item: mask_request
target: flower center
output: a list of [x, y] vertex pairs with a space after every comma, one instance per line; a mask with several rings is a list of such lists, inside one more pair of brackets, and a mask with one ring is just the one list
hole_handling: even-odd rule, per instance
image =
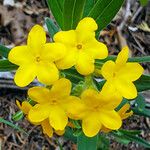
[[39, 61], [41, 60], [39, 56], [37, 56], [36, 59], [37, 62], [41, 62]]
[[80, 44], [78, 44], [77, 47], [77, 49], [82, 49], [82, 45]]
[[53, 106], [54, 105], [58, 102], [54, 99], [52, 101]]

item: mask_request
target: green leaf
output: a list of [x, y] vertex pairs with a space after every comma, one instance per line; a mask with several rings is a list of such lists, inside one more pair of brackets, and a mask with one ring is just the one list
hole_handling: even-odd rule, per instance
[[89, 138], [91, 137], [87, 137], [82, 133], [81, 135], [77, 137], [77, 149], [80, 150], [97, 150], [98, 136], [97, 134], [96, 136]]
[[83, 17], [86, 17], [89, 13], [90, 11], [93, 7], [95, 3], [95, 0], [86, 0], [85, 6], [84, 9]]
[[139, 134], [137, 131], [133, 132], [135, 131], [131, 131], [127, 130], [129, 131], [123, 130], [120, 130], [116, 132], [120, 132], [118, 133], [123, 136], [125, 138], [133, 142], [135, 142], [145, 147], [146, 148], [150, 148], [150, 143], [147, 141], [138, 136], [137, 134]]
[[86, 1], [87, 0], [64, 0], [63, 15], [63, 29], [66, 30], [74, 29], [77, 25], [78, 23], [81, 19], [83, 15], [84, 6]]
[[15, 113], [12, 117], [12, 118], [14, 121], [18, 121], [22, 119], [24, 116], [23, 112], [21, 111], [19, 111]]
[[63, 15], [62, 10], [63, 0], [47, 0], [47, 2], [48, 6], [54, 17], [60, 28], [63, 29]]
[[140, 0], [140, 2], [142, 6], [146, 6], [148, 4], [148, 0]]
[[11, 127], [17, 130], [26, 134], [27, 135], [29, 134], [26, 132], [21, 128], [11, 122], [8, 121], [0, 117], [0, 122], [6, 124]]
[[124, 1], [125, 0], [97, 0], [96, 4], [94, 6], [91, 10], [88, 15], [89, 16], [95, 19], [98, 25], [98, 32], [104, 28], [110, 23], [117, 13], [122, 5]]
[[59, 29], [55, 24], [53, 20], [47, 17], [45, 18], [45, 22], [47, 26], [50, 37], [53, 38], [54, 34], [58, 32], [59, 30]]
[[138, 92], [147, 91], [145, 90], [150, 90], [150, 76], [148, 75], [142, 75], [138, 80], [134, 82], [134, 83], [136, 87]]
[[3, 72], [15, 70], [19, 67], [17, 66], [14, 64], [13, 64], [6, 59], [7, 60], [0, 60], [0, 72]]
[[10, 48], [5, 47], [5, 46], [0, 44], [0, 56], [2, 56], [6, 58], [8, 57], [8, 54], [10, 50]]

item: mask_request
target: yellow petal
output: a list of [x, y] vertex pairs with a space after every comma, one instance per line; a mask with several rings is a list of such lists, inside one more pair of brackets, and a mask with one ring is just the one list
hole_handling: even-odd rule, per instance
[[8, 57], [9, 61], [17, 65], [26, 64], [30, 61], [33, 61], [33, 57], [31, 53], [29, 48], [26, 46], [17, 46], [12, 49], [11, 50], [9, 53]]
[[97, 91], [92, 89], [88, 89], [86, 90], [81, 94], [81, 98], [84, 103], [89, 107], [94, 107], [100, 104], [101, 102]]
[[64, 134], [65, 132], [65, 130], [55, 130], [55, 133], [60, 136]]
[[36, 123], [42, 122], [43, 121], [49, 117], [51, 109], [47, 104], [43, 105], [39, 104], [36, 104], [36, 105], [31, 108], [33, 109], [30, 109], [28, 116], [29, 121]]
[[49, 92], [50, 93], [49, 89], [42, 87], [32, 87], [34, 88], [30, 88], [28, 91], [28, 94], [31, 99], [38, 103], [44, 103], [49, 102], [50, 96]]
[[49, 121], [52, 127], [56, 130], [64, 130], [68, 122], [68, 120], [67, 116], [65, 112], [62, 108], [55, 106], [53, 106], [52, 110], [49, 117]]
[[34, 64], [30, 64], [26, 65], [20, 66], [16, 72], [14, 79], [15, 82], [17, 86], [23, 87], [28, 85], [29, 84], [35, 79], [36, 75], [37, 68], [36, 67]]
[[75, 67], [80, 74], [84, 75], [88, 75], [94, 72], [94, 60], [91, 56], [86, 54], [87, 53], [81, 52], [80, 52], [78, 60], [76, 65], [75, 66]]
[[37, 79], [42, 83], [43, 83], [47, 85], [49, 85], [53, 83], [59, 79], [59, 73], [58, 69], [57, 69], [55, 64], [53, 63], [44, 62], [40, 62], [38, 66], [38, 68]]
[[68, 116], [72, 119], [81, 119], [85, 116], [87, 112], [86, 113], [86, 108], [82, 100], [79, 98], [75, 96], [70, 96], [66, 98], [65, 101], [62, 102], [64, 102], [63, 105], [62, 105], [66, 112]]
[[61, 31], [57, 32], [54, 36], [54, 41], [60, 43], [64, 44], [65, 46], [69, 46], [67, 45], [71, 46], [75, 46], [76, 42], [76, 34], [74, 30], [70, 30], [68, 31]]
[[68, 79], [62, 78], [60, 79], [55, 82], [54, 83], [52, 87], [50, 93], [51, 91], [51, 95], [55, 96], [53, 97], [61, 98], [62, 99], [67, 97], [65, 96], [69, 96], [71, 91], [71, 83]]
[[56, 64], [59, 69], [66, 69], [70, 68], [76, 64], [78, 56], [78, 52], [76, 48], [68, 47], [67, 50], [68, 48], [66, 56], [58, 61], [57, 60]]
[[97, 24], [93, 18], [89, 17], [86, 17], [80, 21], [77, 26], [76, 30], [77, 30], [84, 31], [82, 30], [89, 31], [96, 31], [98, 27]]
[[121, 94], [124, 98], [129, 99], [133, 99], [137, 97], [137, 91], [135, 86], [132, 82], [128, 82], [124, 80], [120, 79], [117, 79], [115, 82], [115, 86], [116, 88]]
[[47, 60], [49, 61], [53, 61], [51, 62], [56, 61], [64, 57], [66, 53], [66, 48], [63, 44], [59, 43], [49, 43], [44, 45], [42, 50], [41, 59]]
[[126, 65], [120, 69], [119, 73], [118, 71], [118, 76], [125, 80], [130, 81], [134, 81], [138, 79], [142, 75], [144, 70], [140, 64], [136, 63], [126, 63]]
[[122, 124], [122, 121], [120, 117], [117, 112], [116, 113], [113, 109], [113, 111], [108, 111], [110, 110], [107, 111], [103, 110], [99, 113], [99, 117], [101, 122], [105, 127], [109, 129], [116, 130], [120, 128]]
[[89, 17], [85, 17], [87, 18], [82, 19], [79, 23], [75, 31], [76, 31], [77, 37], [78, 44], [79, 43], [87, 43], [94, 39], [95, 37], [95, 29], [96, 31], [98, 27], [94, 19]]
[[24, 100], [20, 106], [20, 102], [17, 100], [16, 99], [16, 103], [20, 110], [22, 110], [24, 114], [28, 114], [29, 110], [33, 107], [32, 106], [29, 102], [25, 101]]
[[127, 62], [129, 55], [129, 50], [127, 46], [125, 47], [124, 47], [118, 55], [116, 61], [117, 66], [119, 67], [123, 65]]
[[103, 77], [107, 80], [108, 80], [113, 77], [113, 76], [115, 69], [115, 63], [112, 61], [109, 61], [105, 62], [101, 69], [101, 73]]
[[53, 130], [50, 124], [48, 119], [47, 119], [43, 121], [42, 121], [41, 125], [43, 130], [43, 133], [49, 136], [50, 137], [54, 136], [53, 135]]
[[108, 51], [106, 45], [98, 41], [94, 38], [93, 40], [89, 42], [84, 45], [84, 50], [85, 48], [86, 53], [90, 54], [94, 59], [103, 59], [107, 57], [108, 55]]
[[89, 137], [93, 137], [93, 136], [97, 135], [101, 128], [101, 124], [100, 119], [97, 113], [92, 113], [91, 111], [91, 114], [90, 114], [83, 119], [82, 122], [82, 128], [85, 135]]
[[33, 51], [31, 52], [39, 53], [41, 49], [46, 42], [46, 32], [45, 32], [43, 27], [39, 25], [36, 25], [32, 27], [31, 31], [30, 31], [28, 36], [27, 43], [28, 47], [31, 47], [29, 48]]

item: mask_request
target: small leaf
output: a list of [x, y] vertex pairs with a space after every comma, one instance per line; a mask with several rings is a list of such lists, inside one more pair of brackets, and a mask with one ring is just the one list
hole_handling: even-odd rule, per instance
[[138, 80], [134, 82], [135, 86], [137, 87], [137, 91], [140, 92], [148, 90], [150, 90], [150, 76], [148, 75], [142, 75]]
[[10, 48], [5, 47], [5, 46], [0, 44], [0, 55], [6, 58], [8, 57], [8, 54], [10, 50]]
[[53, 38], [54, 34], [58, 32], [59, 30], [59, 28], [55, 25], [53, 20], [47, 17], [45, 18], [45, 22], [47, 26], [50, 37]]
[[91, 138], [86, 136], [82, 133], [81, 135], [77, 137], [77, 144], [78, 150], [97, 150], [98, 136], [97, 134], [96, 136], [92, 137]]
[[147, 0], [140, 0], [140, 2], [142, 6], [146, 6], [147, 5], [149, 1]]
[[63, 28], [63, 15], [62, 10], [63, 0], [59, 1], [61, 0], [47, 0], [47, 2], [48, 6], [54, 17], [56, 21], [61, 29]]
[[3, 72], [15, 70], [19, 67], [17, 66], [14, 64], [13, 64], [6, 59], [7, 60], [0, 60], [0, 72]]
[[12, 118], [14, 121], [18, 121], [22, 119], [24, 116], [24, 115], [22, 111], [19, 111], [15, 113]]

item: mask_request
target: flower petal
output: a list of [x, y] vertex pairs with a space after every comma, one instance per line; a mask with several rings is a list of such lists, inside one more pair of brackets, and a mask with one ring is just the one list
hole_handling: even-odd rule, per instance
[[17, 100], [16, 99], [16, 103], [20, 110], [23, 111], [24, 114], [28, 114], [29, 110], [33, 107], [32, 106], [29, 102], [25, 101], [24, 100], [20, 106], [20, 102]]
[[110, 110], [107, 111], [103, 110], [99, 113], [99, 117], [101, 122], [105, 127], [109, 129], [116, 130], [120, 128], [122, 124], [122, 121], [120, 117], [117, 112], [116, 113], [113, 109], [113, 111], [108, 111]]
[[80, 74], [84, 75], [88, 75], [92, 73], [93, 73], [94, 69], [94, 60], [91, 56], [86, 54], [87, 53], [81, 52], [80, 52], [77, 63], [75, 66], [75, 67]]
[[107, 80], [111, 79], [113, 76], [115, 69], [115, 63], [112, 61], [108, 61], [106, 62], [105, 62], [101, 69], [101, 73], [103, 77]]
[[118, 80], [115, 80], [115, 85], [116, 89], [120, 92], [123, 97], [127, 99], [133, 99], [137, 97], [137, 90], [135, 86], [132, 82], [128, 82], [124, 80], [120, 79], [116, 79]]
[[81, 98], [82, 100], [85, 104], [86, 105], [88, 106], [86, 107], [92, 107], [90, 106], [94, 107], [100, 104], [100, 99], [99, 95], [97, 91], [92, 89], [88, 89], [86, 90], [81, 94]]
[[29, 48], [33, 51], [31, 52], [39, 53], [41, 49], [46, 42], [46, 32], [45, 32], [43, 27], [39, 25], [36, 25], [32, 27], [31, 31], [30, 31], [28, 36], [27, 43], [28, 47], [31, 47]]
[[65, 96], [69, 96], [71, 91], [71, 83], [68, 79], [62, 78], [60, 79], [55, 82], [54, 83], [52, 87], [50, 93], [51, 91], [51, 93], [54, 97], [61, 98], [62, 99], [67, 97]]
[[29, 121], [36, 123], [42, 122], [43, 121], [49, 117], [51, 109], [50, 108], [47, 104], [43, 105], [39, 104], [36, 104], [36, 105], [31, 108], [33, 109], [30, 109], [28, 116]]
[[68, 120], [67, 115], [66, 115], [64, 110], [62, 108], [55, 106], [53, 106], [52, 110], [49, 117], [49, 121], [52, 127], [56, 130], [64, 130], [68, 122]]
[[72, 47], [66, 49], [68, 49], [66, 56], [60, 60], [56, 62], [57, 67], [60, 69], [66, 69], [70, 68], [76, 64], [78, 56], [78, 52], [76, 48], [70, 48]]
[[70, 46], [75, 46], [76, 42], [76, 34], [74, 30], [70, 30], [68, 31], [60, 31], [55, 34], [53, 39], [54, 39], [55, 42], [61, 43], [65, 45], [65, 46], [69, 45]]
[[64, 102], [62, 105], [66, 112], [68, 116], [72, 119], [81, 119], [87, 114], [85, 105], [84, 105], [83, 101], [79, 98], [75, 96], [71, 96], [67, 97], [63, 102]]
[[66, 48], [63, 44], [59, 43], [48, 43], [43, 46], [43, 50], [41, 51], [43, 51], [41, 55], [41, 58], [45, 60], [51, 61], [53, 61], [51, 62], [56, 61], [64, 57], [66, 52]]
[[47, 119], [43, 121], [42, 121], [41, 125], [43, 130], [43, 133], [49, 136], [50, 137], [54, 136], [53, 135], [53, 130], [50, 124], [48, 119]]
[[55, 130], [55, 132], [57, 135], [62, 136], [65, 132], [65, 130]]
[[108, 51], [106, 45], [98, 41], [94, 38], [93, 40], [89, 42], [84, 45], [84, 48], [86, 52], [87, 53], [93, 56], [94, 59], [103, 59], [107, 57], [108, 55]]
[[16, 72], [14, 79], [14, 80], [17, 85], [18, 86], [22, 87], [26, 86], [32, 82], [35, 78], [36, 76], [36, 72], [37, 70], [36, 65], [32, 64], [30, 64], [26, 65], [20, 66]]
[[50, 96], [49, 92], [50, 94], [50, 90], [44, 87], [32, 87], [34, 88], [30, 88], [28, 91], [28, 94], [31, 99], [38, 103], [42, 103], [40, 104], [44, 103], [49, 102]]
[[125, 65], [128, 59], [129, 55], [129, 50], [127, 46], [125, 47], [124, 47], [118, 55], [116, 61], [117, 66], [120, 67], [123, 65]]
[[136, 63], [126, 63], [126, 65], [121, 69], [120, 70], [118, 73], [118, 76], [123, 79], [129, 81], [134, 81], [138, 79], [142, 75], [144, 70], [140, 64]]
[[26, 46], [17, 46], [12, 49], [11, 50], [9, 53], [8, 57], [9, 61], [17, 65], [26, 64], [30, 61], [33, 61], [33, 57], [30, 52], [30, 49]]
[[90, 114], [83, 119], [82, 122], [82, 128], [85, 135], [89, 137], [93, 137], [94, 136], [100, 131], [101, 127], [101, 123], [99, 117], [97, 113], [92, 113], [91, 111], [91, 114]]
[[38, 66], [38, 70], [37, 77], [40, 82], [46, 84], [46, 85], [50, 85], [51, 84], [59, 79], [59, 72], [54, 63], [42, 62], [40, 62]]

